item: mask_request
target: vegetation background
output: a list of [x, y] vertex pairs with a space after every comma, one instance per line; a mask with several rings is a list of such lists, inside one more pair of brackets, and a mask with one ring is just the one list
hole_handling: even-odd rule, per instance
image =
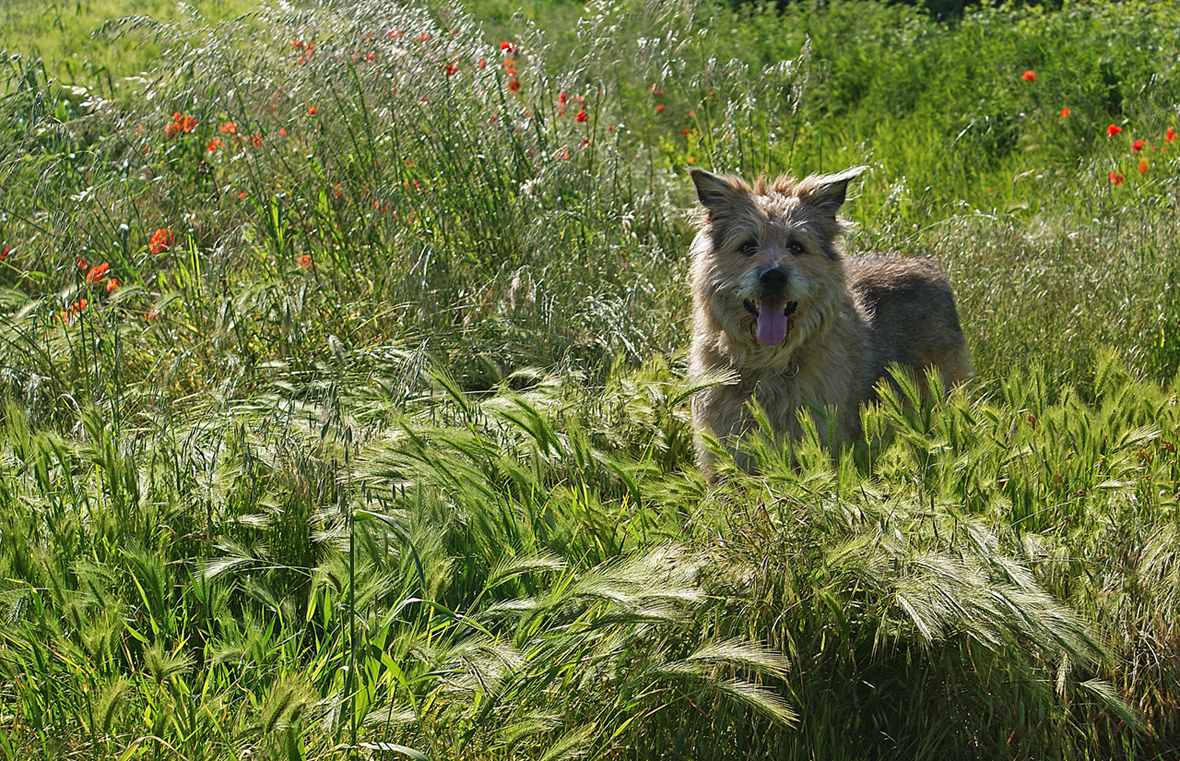
[[[0, 402], [0, 758], [825, 759], [859, 758], [1168, 759], [1180, 753], [1179, 299], [1180, 2], [1137, 2], [921, 9], [863, 1], [727, 6], [699, 0], [601, 0], [582, 7], [553, 0], [290, 4], [6, 1], [0, 8]], [[943, 403], [919, 412], [904, 403], [927, 380], [904, 377], [866, 417], [865, 456], [829, 456], [811, 436], [790, 452], [767, 438], [748, 442], [762, 469], [710, 490], [693, 466], [683, 370], [692, 197], [686, 165], [751, 175], [834, 171], [869, 164], [845, 212], [857, 225], [846, 248], [933, 257], [951, 274], [978, 377]]]

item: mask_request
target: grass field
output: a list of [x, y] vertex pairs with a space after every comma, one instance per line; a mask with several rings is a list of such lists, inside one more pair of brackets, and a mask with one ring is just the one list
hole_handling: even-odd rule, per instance
[[[663, 2], [400, 4], [361, 2], [258, 9], [238, 2], [41, 4], [15, 0], [0, 7], [0, 133], [0, 644], [0, 758], [823, 759], [1164, 759], [1180, 753], [1180, 379], [1180, 148], [1180, 2], [1063, 4], [1061, 8], [979, 8], [946, 25], [904, 6], [842, 1], [775, 8]], [[721, 462], [725, 485], [710, 489], [694, 466], [684, 370], [692, 165], [750, 175], [838, 170], [868, 164], [848, 205], [850, 253], [884, 250], [933, 257], [952, 278], [978, 377], [943, 403], [917, 410], [920, 379], [906, 379], [865, 417], [870, 457], [828, 453], [811, 436], [793, 448], [754, 438], [755, 477]]]

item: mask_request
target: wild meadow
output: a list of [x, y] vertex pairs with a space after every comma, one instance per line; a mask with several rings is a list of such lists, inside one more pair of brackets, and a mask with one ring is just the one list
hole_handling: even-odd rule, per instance
[[[1180, 145], [1180, 2], [977, 7], [944, 22], [908, 6], [846, 0], [776, 6], [655, 1], [383, 3], [50, 4], [13, 1], [0, 40], [0, 723], [0, 759], [38, 759], [1157, 759], [1180, 753]], [[902, 376], [866, 414], [866, 443], [854, 454], [751, 437], [756, 475], [720, 462], [724, 485], [709, 488], [694, 465], [684, 369], [692, 165], [745, 175], [834, 171], [868, 164], [845, 211], [856, 227], [845, 248], [931, 257], [949, 272], [978, 375], [939, 404], [911, 405], [928, 379]]]

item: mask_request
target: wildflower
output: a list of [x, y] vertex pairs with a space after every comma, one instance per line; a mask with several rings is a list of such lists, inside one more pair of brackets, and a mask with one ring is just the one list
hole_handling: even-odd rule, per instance
[[313, 104], [308, 109], [307, 113], [312, 116], [315, 116], [317, 112], [317, 105]]
[[569, 160], [570, 156], [568, 149], [563, 149], [556, 154], [556, 158], [558, 158], [561, 160]]
[[682, 129], [681, 134], [682, 136], [686, 136], [692, 134], [692, 130], [687, 128], [686, 129]]
[[666, 107], [665, 104], [658, 104], [655, 108], [656, 113], [660, 113], [664, 111]]
[[581, 141], [581, 145], [582, 147], [586, 147], [590, 145], [590, 140], [587, 136], [583, 136]]
[[1112, 185], [1121, 185], [1124, 181], [1124, 175], [1116, 173], [1114, 170], [1111, 170], [1109, 174], [1109, 180]]
[[1146, 159], [1141, 159], [1140, 164], [1139, 162], [1138, 168], [1141, 173], [1147, 173], [1148, 167]]
[[377, 56], [373, 53], [368, 53], [365, 57], [368, 62], [375, 62]]
[[0, 252], [0, 261], [6, 261], [11, 250], [11, 247], [4, 247]]
[[1107, 129], [1107, 133], [1110, 138], [1122, 132], [1122, 128], [1119, 127], [1113, 124], [1110, 124]]
[[459, 69], [458, 65], [452, 64], [445, 67], [446, 76], [450, 77], [457, 73]]
[[196, 120], [185, 116], [179, 112], [173, 113], [173, 120], [165, 129], [165, 133], [166, 137], [172, 137], [182, 132], [187, 134], [195, 128], [196, 124]]
[[153, 254], [158, 254], [169, 250], [173, 244], [174, 240], [172, 232], [167, 229], [157, 229], [153, 235], [149, 242], [149, 251]]
[[1170, 142], [1174, 142], [1177, 135], [1176, 131], [1173, 127], [1169, 127], [1164, 137]]
[[313, 257], [309, 254], [303, 254], [298, 258], [297, 266], [304, 269], [311, 269], [313, 262]]
[[85, 282], [89, 284], [96, 284], [102, 280], [110, 270], [109, 264], [104, 262], [91, 268], [85, 277]]
[[281, 136], [285, 136], [287, 135], [287, 131], [285, 128], [281, 128], [279, 132], [280, 137]]
[[217, 138], [215, 137], [210, 140], [207, 146], [207, 152], [212, 153], [217, 151], [220, 147], [222, 143], [221, 138]]
[[617, 129], [615, 125], [609, 125], [607, 128], [608, 131], [613, 133]]
[[76, 260], [76, 266], [80, 271], [85, 270], [89, 267], [87, 260], [83, 257], [79, 256]]
[[505, 59], [502, 64], [506, 69], [514, 69], [516, 65], [516, 61], [512, 59]]
[[509, 88], [511, 92], [515, 92], [519, 91], [522, 85], [519, 79], [514, 79], [509, 82]]
[[257, 134], [251, 134], [251, 141], [254, 147], [261, 147], [262, 143], [262, 139], [261, 135]]
[[112, 278], [106, 282], [106, 289], [108, 293], [112, 293], [116, 290], [121, 286], [121, 282], [116, 278]]
[[558, 102], [561, 104], [566, 104], [568, 100], [568, 95], [566, 92], [562, 92], [559, 96]]
[[1022, 80], [1029, 82], [1036, 82], [1036, 75], [1032, 70], [1028, 70], [1021, 76]]
[[238, 196], [239, 200], [244, 200], [247, 198], [248, 194], [246, 191], [242, 191]]
[[586, 110], [580, 110], [576, 115], [574, 120], [578, 123], [584, 123], [588, 121], [588, 116]]
[[478, 65], [481, 70], [486, 69], [487, 64], [485, 58], [481, 57], [478, 61]]
[[82, 312], [86, 310], [88, 303], [87, 299], [83, 298], [58, 315], [58, 319], [64, 323], [68, 323], [76, 317]]
[[155, 308], [151, 308], [145, 315], [145, 320], [150, 323], [158, 319], [159, 315]]
[[507, 55], [514, 56], [518, 54], [518, 49], [513, 42], [502, 41], [499, 45], [501, 51], [505, 51]]
[[1134, 141], [1132, 148], [1133, 152], [1140, 152], [1147, 145], [1146, 141], [1140, 139]]
[[1063, 108], [1060, 113], [1060, 118], [1064, 119], [1071, 114], [1071, 110], [1068, 108]]
[[236, 123], [227, 121], [219, 125], [218, 129], [221, 133], [230, 134], [235, 134], [237, 129]]

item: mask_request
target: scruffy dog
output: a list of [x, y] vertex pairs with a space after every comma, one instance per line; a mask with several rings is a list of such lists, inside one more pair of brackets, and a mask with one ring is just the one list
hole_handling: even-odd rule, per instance
[[[944, 274], [930, 260], [885, 256], [845, 257], [836, 244], [844, 226], [837, 214], [846, 197], [848, 183], [867, 168], [859, 166], [837, 174], [810, 177], [798, 182], [784, 176], [772, 182], [760, 180], [751, 186], [739, 178], [690, 169], [701, 206], [701, 226], [692, 246], [691, 283], [694, 322], [688, 371], [692, 380], [726, 377], [727, 381], [699, 392], [691, 403], [695, 430], [709, 430], [730, 446], [753, 426], [749, 403], [755, 398], [767, 414], [775, 433], [796, 440], [803, 434], [797, 411], [809, 409], [826, 441], [829, 424], [819, 417], [823, 408], [833, 409], [835, 441], [826, 442], [834, 447], [860, 436], [860, 406], [874, 398], [874, 387], [892, 362], [910, 366], [921, 375], [930, 365], [937, 368], [947, 389], [971, 376], [972, 369], [949, 285]], [[698, 460], [709, 481], [716, 480], [704, 446], [698, 437]]]

